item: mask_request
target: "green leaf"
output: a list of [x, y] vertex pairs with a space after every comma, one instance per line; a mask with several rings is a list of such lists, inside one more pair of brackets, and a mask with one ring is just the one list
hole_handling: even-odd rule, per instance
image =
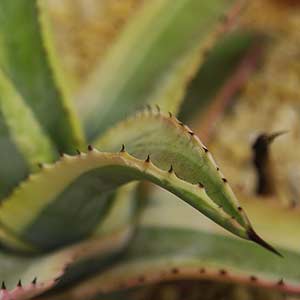
[[[99, 274], [66, 291], [62, 296], [54, 299], [75, 299], [94, 298], [96, 295], [143, 285], [183, 279], [227, 281], [257, 286], [270, 289], [300, 294], [300, 275], [299, 232], [296, 228], [299, 223], [299, 211], [284, 210], [273, 203], [254, 201], [242, 201], [243, 205], [249, 209], [254, 220], [254, 225], [263, 231], [266, 236], [274, 242], [276, 239], [285, 258], [280, 258], [269, 254], [261, 248], [242, 240], [233, 238], [209, 220], [202, 217], [184, 203], [180, 202], [171, 194], [154, 188], [150, 203], [145, 212], [137, 235], [133, 240], [122, 260], [110, 269]], [[281, 230], [278, 224], [278, 219], [285, 227]]]
[[234, 72], [249, 49], [257, 39], [257, 38], [253, 33], [237, 30], [222, 37], [212, 49], [204, 63], [202, 64], [190, 85], [184, 100], [184, 104], [179, 114], [179, 118], [184, 121], [193, 119], [197, 113], [201, 112], [205, 113], [207, 106], [214, 98], [220, 89], [233, 72]]
[[[86, 154], [80, 154], [76, 156], [65, 156], [54, 165], [45, 166], [43, 171], [33, 175], [17, 189], [2, 204], [0, 208], [0, 215], [1, 223], [11, 232], [25, 242], [43, 250], [52, 249], [66, 244], [75, 242], [87, 236], [94, 228], [101, 217], [105, 216], [107, 208], [111, 201], [112, 192], [118, 187], [131, 181], [140, 180], [148, 180], [170, 191], [219, 224], [235, 234], [243, 238], [248, 238], [248, 229], [241, 226], [231, 216], [227, 214], [207, 196], [205, 189], [195, 184], [190, 183], [178, 178], [175, 174], [154, 166], [149, 159], [143, 160], [137, 159], [125, 152], [115, 153], [102, 153], [92, 149]], [[11, 247], [16, 246], [3, 238], [3, 243]]]
[[32, 113], [22, 98], [8, 79], [0, 69], [0, 146], [1, 150], [0, 163], [0, 199], [8, 195], [16, 185], [27, 177], [29, 173], [37, 170], [39, 162], [52, 162], [56, 156], [53, 145], [44, 133], [42, 129]]
[[[137, 106], [150, 101], [159, 101], [162, 94], [168, 95], [169, 92], [173, 92], [171, 88], [175, 86], [178, 91], [174, 94], [179, 100], [182, 88], [194, 72], [198, 63], [197, 50], [201, 45], [219, 18], [233, 1], [227, 1], [167, 0], [156, 0], [145, 4], [126, 28], [118, 40], [113, 46], [105, 60], [101, 62], [101, 66], [97, 68], [79, 94], [79, 107], [89, 140], [93, 139], [111, 125], [136, 109]], [[176, 86], [176, 82], [180, 82], [180, 86]], [[198, 54], [201, 57], [203, 51]], [[167, 96], [165, 101], [169, 101]]]
[[208, 195], [217, 205], [221, 206], [230, 215], [234, 216], [239, 223], [246, 228], [251, 227], [247, 218], [240, 210], [240, 206], [229, 185], [214, 161], [208, 150], [187, 126], [181, 123], [173, 115], [167, 116], [157, 111], [150, 109], [139, 113], [135, 116], [117, 124], [115, 127], [107, 131], [95, 144], [98, 148], [107, 151], [116, 151], [123, 144], [128, 152], [132, 155], [141, 159], [145, 157], [149, 154], [153, 163], [161, 168], [165, 170], [169, 170], [171, 165], [176, 175], [184, 180], [193, 184], [197, 184], [201, 183], [204, 187]]
[[0, 281], [5, 283], [6, 289], [0, 291], [0, 300], [21, 299], [27, 299], [37, 295], [51, 288], [59, 282], [61, 277], [64, 275], [68, 268], [80, 263], [89, 257], [97, 255], [98, 258], [107, 258], [119, 252], [127, 243], [132, 234], [132, 228], [123, 228], [122, 230], [113, 234], [97, 239], [92, 239], [50, 254], [36, 257], [24, 257], [6, 253], [0, 251]]
[[59, 67], [55, 60], [55, 55], [47, 19], [46, 12], [37, 7], [37, 1], [17, 0], [13, 1], [7, 0], [2, 0], [0, 4], [0, 66], [11, 80], [45, 130], [53, 140], [60, 151], [72, 151], [81, 144], [82, 137], [80, 128], [74, 114], [71, 109], [68, 101], [65, 88], [62, 82]]

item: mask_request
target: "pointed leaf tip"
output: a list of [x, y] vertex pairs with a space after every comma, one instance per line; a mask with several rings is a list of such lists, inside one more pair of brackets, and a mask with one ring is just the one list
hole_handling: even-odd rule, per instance
[[264, 240], [255, 232], [253, 228], [249, 228], [251, 229], [248, 229], [247, 233], [250, 240], [258, 244], [264, 248], [279, 256], [283, 258], [283, 255], [279, 252], [272, 246], [269, 244]]

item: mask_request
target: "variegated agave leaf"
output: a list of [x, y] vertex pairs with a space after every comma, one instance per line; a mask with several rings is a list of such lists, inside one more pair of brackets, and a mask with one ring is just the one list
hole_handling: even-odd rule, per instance
[[48, 137], [45, 135], [43, 130], [31, 111], [13, 85], [0, 69], [0, 145], [1, 149], [0, 166], [0, 199], [7, 195], [19, 182], [27, 177], [30, 172], [35, 172], [38, 168], [38, 163], [42, 161], [49, 162], [53, 161], [56, 155], [54, 151], [54, 147]]
[[[300, 258], [297, 228], [299, 224], [299, 211], [284, 210], [280, 207], [268, 202], [259, 202], [251, 198], [241, 202], [251, 213], [254, 225], [260, 229], [264, 234], [279, 247], [285, 258], [273, 256], [257, 246], [229, 236], [217, 226], [203, 217], [199, 217], [197, 213], [183, 203], [175, 200], [173, 194], [168, 194], [161, 190], [155, 189], [151, 196], [151, 201], [142, 218], [138, 233], [131, 243], [121, 263], [66, 291], [60, 295], [56, 295], [55, 299], [71, 299], [94, 298], [97, 294], [101, 299], [101, 295], [134, 287], [168, 281], [174, 281], [182, 279], [228, 281], [291, 293], [300, 294], [300, 279], [299, 264]], [[281, 231], [275, 230], [279, 218], [286, 227]], [[286, 236], [286, 230], [294, 233], [292, 235]]]
[[170, 113], [167, 115], [162, 114], [158, 106], [154, 110], [150, 108], [125, 121], [120, 123], [114, 128], [110, 130], [101, 138], [96, 143], [97, 146], [103, 149], [112, 151], [116, 150], [118, 144], [123, 144], [127, 151], [134, 156], [140, 158], [150, 155], [153, 163], [170, 172], [175, 174], [180, 178], [193, 184], [198, 184], [203, 187], [211, 200], [231, 218], [239, 223], [244, 229], [246, 234], [241, 237], [247, 238], [256, 242], [260, 243], [267, 248], [274, 250], [256, 235], [245, 213], [237, 200], [226, 179], [216, 164], [208, 150], [201, 142], [191, 129], [179, 121]]
[[[110, 202], [110, 195], [118, 186], [134, 180], [148, 180], [157, 184], [174, 193], [219, 224], [241, 237], [248, 238], [247, 230], [243, 227], [233, 218], [225, 213], [222, 208], [209, 199], [203, 187], [178, 178], [174, 172], [161, 169], [154, 165], [148, 156], [144, 159], [135, 158], [122, 149], [120, 153], [102, 153], [90, 147], [88, 153], [81, 153], [76, 156], [70, 156], [64, 155], [62, 159], [54, 165], [45, 166], [41, 172], [30, 177], [28, 181], [24, 183], [13, 192], [11, 196], [4, 200], [0, 209], [0, 217], [2, 225], [8, 232], [36, 248], [42, 250], [52, 249], [78, 240], [87, 236], [105, 213]], [[2, 242], [13, 248], [16, 244], [10, 244], [11, 239], [7, 239], [3, 236]]]
[[100, 239], [91, 239], [61, 250], [48, 254], [43, 255], [36, 257], [24, 257], [2, 252], [0, 255], [0, 261], [1, 267], [0, 272], [0, 276], [2, 283], [2, 287], [0, 290], [0, 300], [14, 300], [31, 298], [53, 287], [70, 267], [75, 264], [79, 263], [88, 257], [97, 255], [98, 259], [102, 257], [108, 258], [114, 255], [124, 248], [132, 234], [132, 228], [125, 227], [118, 232], [113, 233]]
[[[176, 102], [181, 100], [185, 85], [197, 70], [197, 66], [205, 53], [204, 49], [210, 45], [214, 36], [208, 34], [223, 13], [232, 6], [232, 1], [204, 1], [186, 0], [182, 1], [156, 0], [144, 4], [112, 47], [106, 58], [91, 76], [79, 95], [79, 108], [88, 138], [90, 141], [114, 123], [135, 110], [142, 104], [151, 102], [159, 103], [162, 107], [175, 113], [178, 109]], [[161, 102], [162, 95], [165, 99]], [[183, 78], [182, 73], [186, 74]]]
[[74, 148], [78, 147], [82, 144], [83, 136], [80, 128], [80, 124], [71, 108], [68, 97], [66, 88], [66, 84], [63, 80], [59, 65], [56, 61], [55, 53], [52, 42], [46, 11], [41, 8], [43, 1], [9, 0], [3, 0], [0, 4], [0, 66], [15, 86], [18, 91], [32, 111], [35, 117], [60, 151], [70, 151], [74, 152]]

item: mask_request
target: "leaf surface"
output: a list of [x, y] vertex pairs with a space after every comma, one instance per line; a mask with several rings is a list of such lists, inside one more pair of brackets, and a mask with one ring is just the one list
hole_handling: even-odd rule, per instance
[[[11, 232], [25, 242], [43, 250], [50, 249], [74, 242], [87, 236], [98, 222], [100, 217], [105, 215], [107, 207], [110, 203], [112, 192], [118, 187], [126, 183], [137, 180], [148, 180], [172, 192], [222, 226], [243, 238], [248, 238], [247, 228], [243, 227], [207, 196], [205, 189], [196, 184], [185, 181], [179, 178], [172, 172], [158, 168], [148, 159], [144, 160], [138, 159], [125, 152], [115, 153], [103, 153], [91, 149], [88, 153], [75, 156], [65, 156], [54, 165], [47, 166], [39, 173], [33, 175], [17, 189], [2, 204], [0, 210], [1, 223]], [[10, 240], [2, 240], [3, 243], [9, 244]]]
[[132, 234], [131, 228], [123, 228], [122, 230], [101, 239], [92, 239], [50, 254], [36, 257], [24, 257], [6, 253], [3, 251], [0, 252], [0, 281], [5, 284], [6, 289], [0, 289], [0, 300], [22, 300], [31, 298], [45, 291], [54, 287], [70, 266], [85, 260], [89, 256], [97, 255], [99, 257], [108, 257], [120, 251], [128, 241]]
[[113, 46], [106, 58], [91, 76], [79, 95], [79, 108], [89, 141], [93, 140], [96, 136], [144, 103], [155, 101], [162, 105], [161, 98], [163, 94], [166, 107], [176, 110], [176, 106], [170, 108], [171, 93], [180, 102], [184, 87], [196, 70], [204, 51], [204, 42], [222, 14], [231, 6], [232, 1], [226, 1], [166, 0], [156, 0], [145, 4], [126, 27], [123, 33]]
[[0, 146], [1, 150], [0, 163], [0, 199], [8, 195], [16, 185], [27, 177], [29, 173], [38, 170], [38, 162], [50, 162], [55, 159], [54, 148], [50, 139], [45, 135], [43, 130], [30, 109], [24, 101], [13, 85], [0, 69]]
[[[171, 194], [154, 188], [150, 203], [141, 221], [140, 228], [137, 235], [131, 243], [121, 262], [105, 272], [100, 273], [64, 293], [62, 298], [67, 296], [75, 300], [134, 287], [168, 281], [174, 281], [183, 279], [206, 280], [233, 282], [293, 293], [300, 294], [300, 281], [299, 260], [300, 256], [298, 244], [299, 234], [294, 228], [299, 222], [299, 211], [284, 210], [273, 203], [244, 200], [242, 204], [250, 211], [255, 226], [259, 228], [268, 238], [279, 246], [284, 258], [280, 258], [270, 254], [258, 246], [230, 236], [209, 220], [202, 217], [184, 203], [179, 201]], [[278, 226], [278, 219], [286, 226], [281, 231]], [[288, 238], [286, 232], [291, 232]], [[264, 217], [268, 211], [268, 218]]]
[[81, 144], [82, 138], [79, 126], [69, 104], [67, 93], [63, 84], [58, 65], [55, 60], [55, 55], [47, 19], [46, 11], [38, 7], [38, 2], [42, 7], [42, 2], [22, 0], [11, 1], [9, 0], [3, 0], [0, 4], [0, 66], [8, 76], [33, 112], [36, 118], [55, 143], [60, 151], [72, 151]]

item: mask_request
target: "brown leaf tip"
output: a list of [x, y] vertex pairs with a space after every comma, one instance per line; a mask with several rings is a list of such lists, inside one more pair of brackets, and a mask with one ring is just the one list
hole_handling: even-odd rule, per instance
[[252, 282], [256, 282], [258, 280], [256, 276], [251, 275], [250, 278], [250, 279]]
[[279, 257], [283, 257], [281, 253], [280, 253], [272, 246], [265, 241], [251, 228], [249, 228], [247, 232], [248, 236], [249, 239], [254, 242], [260, 245], [264, 248], [279, 256]]
[[171, 274], [178, 274], [179, 273], [179, 269], [177, 268], [172, 268], [171, 272], [173, 273]]

